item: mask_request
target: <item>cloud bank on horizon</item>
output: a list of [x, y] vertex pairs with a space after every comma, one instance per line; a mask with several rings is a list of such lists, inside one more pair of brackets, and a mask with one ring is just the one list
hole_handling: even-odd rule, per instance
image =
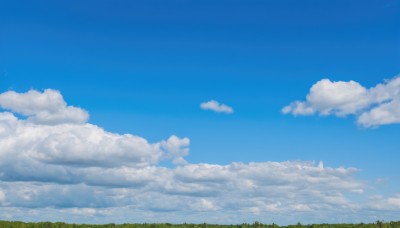
[[328, 79], [323, 79], [314, 84], [307, 95], [305, 101], [295, 101], [282, 109], [283, 114], [304, 115], [308, 115], [319, 114], [323, 116], [332, 115], [343, 117], [350, 115], [356, 116], [358, 124], [364, 127], [377, 127], [381, 125], [395, 124], [400, 123], [400, 76], [398, 76], [386, 81], [371, 88], [366, 88], [357, 82], [353, 81], [343, 82], [345, 81], [332, 81]]
[[[0, 94], [0, 106], [4, 109], [0, 114], [0, 206], [2, 210], [0, 219], [19, 220], [60, 220], [74, 222], [106, 222], [125, 221], [148, 222], [160, 221], [171, 222], [205, 222], [223, 223], [250, 222], [261, 219], [265, 222], [338, 222], [337, 218], [355, 221], [375, 220], [374, 214], [377, 210], [383, 217], [392, 218], [400, 211], [400, 194], [385, 197], [368, 193], [369, 186], [355, 176], [358, 169], [341, 167], [333, 168], [307, 161], [233, 163], [225, 165], [201, 163], [193, 164], [184, 159], [189, 155], [190, 138], [172, 135], [168, 139], [152, 143], [141, 137], [130, 134], [118, 134], [106, 131], [98, 126], [88, 123], [89, 113], [81, 108], [67, 105], [59, 91], [48, 89], [42, 92], [33, 90], [24, 93], [10, 91]], [[326, 87], [348, 92], [357, 87], [356, 94], [373, 93], [364, 90], [355, 82], [337, 84], [323, 80], [313, 88], [306, 102], [292, 104], [287, 111], [296, 114], [306, 114], [299, 104], [310, 106], [312, 111], [327, 114], [346, 115], [366, 107], [366, 103], [356, 104], [352, 101], [336, 102], [332, 101], [330, 106], [318, 106], [314, 96], [325, 91]], [[383, 104], [384, 97], [388, 98], [398, 97], [398, 78], [376, 87], [375, 91], [382, 96], [379, 100]], [[169, 161], [176, 165], [170, 167], [162, 166], [162, 161]], [[288, 220], [287, 213], [293, 214], [292, 218]], [[330, 92], [324, 99], [330, 98]]]

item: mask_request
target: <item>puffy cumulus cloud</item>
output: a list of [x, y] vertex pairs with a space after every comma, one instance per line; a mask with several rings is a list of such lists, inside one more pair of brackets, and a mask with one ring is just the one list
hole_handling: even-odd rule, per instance
[[180, 159], [188, 153], [187, 147], [189, 143], [187, 138], [180, 139], [172, 135], [168, 140], [155, 143], [150, 143], [143, 138], [129, 134], [121, 135], [108, 132], [97, 126], [90, 124], [39, 125], [20, 120], [11, 113], [0, 113], [0, 174], [3, 179], [18, 180], [32, 179], [49, 181], [55, 178], [67, 182], [73, 182], [77, 180], [77, 176], [81, 176], [80, 171], [85, 168], [92, 172], [90, 168], [101, 167], [121, 168], [122, 166], [131, 167], [149, 167], [157, 164], [161, 159], [168, 158], [173, 160]]
[[186, 137], [181, 139], [174, 135], [173, 135], [166, 141], [162, 141], [161, 143], [161, 147], [165, 149], [166, 153], [165, 155], [167, 159], [172, 159], [173, 164], [186, 164], [187, 162], [183, 157], [188, 155], [189, 151], [188, 145], [189, 147], [190, 142], [189, 138]]
[[[72, 106], [67, 106], [60, 93], [54, 90], [46, 90], [42, 93], [32, 90], [26, 93], [7, 92], [0, 95], [0, 103], [2, 107], [28, 117], [28, 119], [20, 119], [10, 112], [0, 112], [0, 177], [4, 180], [21, 180], [52, 181], [74, 183], [87, 176], [89, 178], [95, 167], [103, 167], [120, 168], [124, 166], [129, 167], [148, 167], [158, 164], [159, 160], [168, 159], [179, 161], [184, 161], [183, 157], [188, 154], [189, 139], [172, 136], [166, 140], [150, 144], [146, 139], [129, 134], [122, 135], [108, 132], [97, 126], [84, 122], [79, 113], [87, 115], [86, 111], [79, 109], [77, 118], [69, 117], [69, 110], [78, 109]], [[38, 121], [42, 112], [66, 117], [61, 122], [46, 124], [42, 121]], [[51, 117], [44, 121], [51, 120], [55, 119]], [[83, 169], [88, 172], [83, 175]], [[110, 174], [113, 170], [107, 170]]]
[[333, 82], [328, 79], [323, 79], [312, 86], [308, 95], [307, 94], [306, 102], [302, 102], [298, 101], [282, 109], [286, 113], [292, 112], [295, 115], [304, 115], [313, 114], [317, 112], [323, 115], [335, 114], [336, 115], [341, 116], [353, 113], [369, 104], [366, 98], [367, 90], [358, 83], [353, 81], [345, 82], [340, 81], [338, 82]]
[[210, 101], [201, 103], [200, 105], [201, 109], [206, 110], [210, 110], [215, 112], [224, 113], [230, 114], [234, 112], [233, 108], [229, 106], [224, 104], [220, 104], [218, 101], [212, 100]]
[[64, 123], [83, 123], [87, 121], [89, 116], [85, 110], [75, 107], [67, 105], [59, 91], [48, 89], [42, 93], [35, 90], [31, 90], [25, 93], [18, 93], [14, 91], [10, 91], [0, 94], [0, 108], [11, 110], [12, 112], [21, 114], [27, 116], [29, 121], [39, 124], [45, 124], [52, 125]]
[[[187, 162], [184, 158], [188, 155], [190, 140], [172, 135], [168, 139], [152, 143], [141, 137], [129, 134], [117, 134], [106, 131], [100, 127], [83, 121], [72, 121], [64, 119], [56, 122], [36, 121], [36, 116], [44, 110], [51, 114], [59, 114], [69, 108], [58, 91], [48, 90], [43, 92], [33, 91], [20, 94], [13, 92], [2, 93], [0, 103], [7, 111], [0, 112], [0, 204], [1, 210], [0, 219], [15, 220], [43, 220], [77, 222], [200, 222], [231, 223], [252, 222], [261, 218], [267, 218], [262, 222], [276, 222], [289, 223], [288, 218], [283, 214], [292, 213], [295, 223], [299, 221], [318, 222], [317, 218], [324, 222], [334, 222], [332, 214], [347, 216], [355, 211], [362, 217], [367, 210], [382, 210], [388, 213], [388, 218], [400, 210], [398, 196], [376, 199], [378, 203], [391, 205], [390, 210], [373, 208], [370, 204], [371, 199], [364, 197], [366, 186], [354, 176], [358, 169], [341, 167], [335, 168], [327, 167], [321, 163], [295, 161], [277, 162], [258, 162], [244, 163], [238, 162], [224, 165], [203, 163], [195, 164]], [[161, 165], [163, 160], [172, 161], [176, 166], [167, 167]], [[354, 217], [354, 221], [359, 221], [361, 217]], [[24, 99], [31, 99], [27, 104]]]
[[312, 86], [306, 98], [306, 101], [295, 101], [281, 110], [286, 114], [290, 113], [294, 115], [311, 115], [317, 113], [321, 115], [335, 115], [341, 117], [348, 115], [355, 115], [357, 118], [357, 123], [365, 127], [375, 127], [380, 125], [400, 123], [400, 77], [396, 77], [392, 79], [368, 89], [364, 87], [357, 82], [353, 81], [344, 82], [340, 81], [335, 82], [328, 79], [322, 79]]
[[382, 104], [365, 112], [358, 116], [358, 118], [357, 122], [362, 125], [366, 127], [373, 127], [381, 125], [391, 124], [396, 123], [400, 123], [400, 99], [398, 100], [393, 100], [389, 102], [385, 103]]

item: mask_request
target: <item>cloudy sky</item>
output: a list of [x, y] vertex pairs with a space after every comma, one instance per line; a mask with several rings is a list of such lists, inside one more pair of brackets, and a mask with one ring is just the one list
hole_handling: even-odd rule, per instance
[[236, 223], [260, 221], [267, 223], [362, 222], [398, 220], [400, 211], [400, 41], [400, 2], [396, 0], [345, 1], [297, 0], [259, 1], [253, 0], [149, 1], [4, 1], [0, 3], [0, 220], [59, 221], [87, 223], [161, 222]]

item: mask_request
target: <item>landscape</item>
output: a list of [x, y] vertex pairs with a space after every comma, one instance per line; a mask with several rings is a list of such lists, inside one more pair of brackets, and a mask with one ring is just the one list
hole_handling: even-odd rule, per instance
[[188, 228], [357, 227], [400, 228], [400, 0], [75, 0], [4, 1], [0, 3], [0, 228], [45, 227], [155, 227]]
[[0, 221], [0, 226], [10, 228], [65, 228], [116, 228], [114, 227], [123, 228], [207, 228], [205, 227], [212, 228], [279, 228], [331, 228], [357, 228], [355, 227], [363, 228], [361, 227], [370, 228], [395, 228], [400, 227], [400, 222], [387, 222], [377, 221], [376, 223], [366, 224], [361, 223], [359, 224], [319, 224], [303, 225], [299, 223], [295, 225], [281, 226], [274, 224], [269, 225], [258, 222], [251, 224], [225, 225], [205, 224], [171, 224], [167, 223], [161, 224], [109, 224], [100, 225], [80, 224], [68, 224], [59, 222], [57, 223], [46, 222], [38, 223], [10, 222]]

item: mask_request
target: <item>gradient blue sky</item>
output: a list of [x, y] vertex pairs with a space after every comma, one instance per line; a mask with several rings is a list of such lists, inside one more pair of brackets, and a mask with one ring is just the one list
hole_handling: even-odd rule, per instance
[[[173, 135], [190, 138], [190, 154], [185, 158], [191, 163], [228, 164], [232, 162], [297, 161], [323, 161], [326, 166], [339, 167], [354, 167], [360, 169], [358, 176], [372, 185], [378, 179], [386, 180], [385, 187], [379, 190], [382, 195], [397, 194], [400, 188], [400, 155], [399, 124], [386, 125], [371, 129], [357, 125], [355, 116], [340, 118], [332, 116], [301, 116], [283, 115], [281, 109], [295, 100], [304, 100], [312, 85], [325, 77], [333, 81], [355, 81], [368, 88], [400, 74], [400, 2], [396, 0], [340, 1], [313, 0], [247, 1], [231, 0], [173, 1], [44, 1], [1, 1], [0, 6], [0, 92], [14, 90], [21, 93], [33, 88], [40, 91], [50, 88], [60, 91], [68, 104], [83, 108], [90, 113], [90, 122], [112, 132], [139, 135], [154, 143]], [[200, 102], [215, 100], [233, 107], [235, 112], [229, 115], [200, 110]]]

